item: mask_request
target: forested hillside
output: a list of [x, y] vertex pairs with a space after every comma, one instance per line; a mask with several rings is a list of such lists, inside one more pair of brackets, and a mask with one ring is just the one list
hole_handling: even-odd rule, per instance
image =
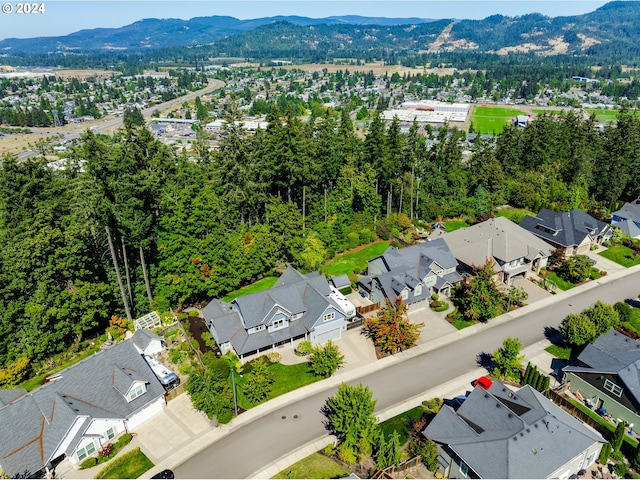
[[[462, 214], [474, 218], [508, 202], [527, 209], [614, 208], [618, 202], [636, 198], [640, 192], [640, 120], [630, 112], [621, 111], [617, 123], [600, 131], [593, 120], [570, 113], [560, 117], [542, 116], [523, 129], [508, 128], [497, 139], [497, 145], [478, 143], [470, 160], [464, 162], [459, 131], [445, 127], [436, 133], [436, 142], [428, 149], [425, 133], [415, 124], [405, 136], [396, 121], [387, 128], [376, 115], [364, 140], [357, 137], [348, 116], [320, 118], [313, 124], [273, 107], [266, 130], [251, 134], [232, 122], [242, 118], [231, 107], [218, 150], [210, 150], [203, 138], [192, 158], [155, 140], [148, 130], [128, 128], [111, 137], [87, 133], [70, 153], [67, 170], [51, 170], [43, 160], [16, 161], [5, 157], [0, 170], [0, 356], [0, 368], [26, 360], [39, 361], [105, 329], [112, 315], [126, 316], [115, 275], [105, 227], [109, 227], [126, 291], [131, 284], [131, 316], [209, 301], [289, 263], [305, 270], [317, 269], [328, 256], [377, 237], [387, 238], [396, 224]], [[149, 302], [142, 266], [143, 259], [149, 274], [153, 302]]]

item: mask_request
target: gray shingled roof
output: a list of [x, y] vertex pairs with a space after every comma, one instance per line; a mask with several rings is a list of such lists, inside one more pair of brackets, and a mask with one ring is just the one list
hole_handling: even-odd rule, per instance
[[475, 472], [482, 478], [546, 478], [567, 462], [597, 442], [605, 443], [604, 438], [594, 430], [574, 418], [529, 386], [514, 392], [498, 381], [494, 382], [487, 392], [478, 386], [469, 395], [456, 412], [451, 406], [444, 406], [423, 432], [426, 437], [440, 444], [448, 445]]
[[[93, 355], [60, 372], [54, 380], [27, 394], [0, 409], [0, 464], [11, 477], [26, 471], [36, 473], [49, 461], [51, 456], [64, 439], [73, 423], [79, 417], [126, 419], [164, 395], [165, 391], [132, 342], [126, 340]], [[129, 379], [143, 380], [147, 386], [147, 392], [129, 403], [114, 386], [114, 371], [117, 367]], [[66, 450], [69, 455], [75, 448], [83, 432], [79, 432]], [[85, 421], [84, 426], [88, 426], [90, 421]]]
[[334, 287], [338, 289], [339, 289], [351, 286], [351, 282], [347, 274], [343, 274], [334, 277], [330, 280]]
[[[635, 202], [631, 203], [627, 202], [621, 209], [616, 211], [612, 213], [612, 216], [617, 216], [629, 220], [635, 220], [636, 222], [640, 222], [640, 200], [636, 200]], [[615, 225], [618, 226], [618, 224]]]
[[634, 238], [640, 238], [640, 228], [636, 222], [640, 222], [640, 220], [633, 221], [629, 219], [630, 220], [625, 220], [621, 222], [612, 223], [612, 225], [621, 229], [625, 235]]
[[131, 338], [131, 340], [142, 352], [154, 341], [161, 341], [162, 338], [150, 330], [146, 329], [137, 329]]
[[[304, 275], [289, 266], [271, 289], [236, 298], [230, 305], [214, 298], [202, 311], [205, 321], [215, 329], [218, 343], [231, 342], [235, 351], [241, 355], [269, 347], [274, 344], [309, 333], [327, 308], [332, 307], [344, 314], [340, 306], [329, 297], [331, 290], [325, 277], [317, 272]], [[287, 328], [270, 332], [266, 329], [249, 335], [246, 330], [262, 324], [266, 325], [278, 310], [288, 316], [292, 314], [303, 313], [302, 317], [290, 323]]]
[[[554, 249], [549, 244], [504, 217], [496, 217], [477, 224], [450, 232], [438, 234], [448, 245], [456, 259], [469, 266], [483, 265], [489, 257], [501, 263], [505, 263], [522, 258], [532, 260], [538, 257], [548, 257]], [[496, 265], [495, 270], [501, 270]]]
[[27, 390], [23, 388], [14, 388], [12, 389], [0, 389], [0, 407], [8, 404], [27, 393]]
[[606, 230], [610, 228], [609, 225], [596, 219], [579, 209], [573, 210], [569, 212], [556, 212], [546, 209], [541, 209], [535, 217], [528, 215], [519, 223], [521, 227], [538, 236], [549, 241], [564, 247], [570, 247], [579, 245], [588, 237], [594, 238], [600, 235]]
[[640, 340], [633, 340], [611, 328], [605, 335], [601, 335], [593, 344], [588, 344], [578, 357], [578, 365], [564, 367], [563, 372], [591, 372], [617, 374], [625, 385], [629, 393], [640, 403]]

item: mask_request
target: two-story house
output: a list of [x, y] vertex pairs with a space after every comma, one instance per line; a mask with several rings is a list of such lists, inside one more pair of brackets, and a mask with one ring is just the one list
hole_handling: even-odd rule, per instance
[[359, 279], [359, 289], [366, 291], [370, 300], [374, 302], [384, 302], [387, 298], [392, 304], [396, 297], [401, 296], [408, 305], [413, 309], [421, 307], [434, 292], [449, 297], [451, 288], [463, 279], [456, 271], [458, 264], [445, 242], [441, 239], [437, 239], [402, 249], [391, 248], [383, 254], [368, 261], [367, 274]]
[[10, 478], [21, 476], [39, 476], [51, 470], [62, 461], [67, 461], [75, 466], [86, 458], [97, 453], [100, 448], [122, 433], [131, 431], [157, 413], [161, 412], [165, 404], [165, 390], [132, 342], [125, 340], [87, 358], [49, 378], [49, 382], [30, 392], [16, 391], [20, 395], [6, 396], [0, 404], [0, 466]]
[[623, 207], [612, 214], [611, 225], [619, 228], [628, 236], [634, 238], [640, 238], [640, 198], [632, 202], [625, 203]]
[[[346, 329], [348, 317], [344, 307], [344, 297], [336, 290], [331, 288], [325, 277], [318, 272], [303, 275], [290, 266], [281, 276], [272, 289], [236, 298], [230, 304], [217, 299], [212, 300], [202, 311], [206, 324], [222, 352], [233, 351], [241, 358], [283, 345], [306, 339], [314, 343], [320, 343], [341, 338], [342, 334]], [[350, 314], [355, 315], [355, 307], [346, 309]]]
[[513, 479], [536, 478], [576, 478], [579, 471], [592, 465], [598, 457], [605, 440], [597, 431], [573, 417], [528, 385], [515, 392], [495, 379], [489, 387], [477, 385], [458, 408], [445, 404], [421, 434], [436, 443], [438, 450], [438, 472], [445, 478], [490, 478]]
[[497, 280], [509, 284], [512, 278], [521, 277], [527, 278], [532, 272], [538, 273], [542, 267], [546, 266], [553, 249], [550, 245], [506, 218], [502, 217], [496, 217], [477, 224], [450, 232], [436, 230], [429, 238], [443, 238], [460, 265], [461, 273], [466, 274], [473, 274], [474, 267], [482, 265], [488, 261], [493, 261]]
[[547, 242], [564, 253], [565, 258], [577, 254], [587, 254], [592, 247], [601, 244], [612, 236], [611, 226], [594, 218], [582, 210], [578, 209], [567, 212], [556, 212], [546, 209], [541, 209], [535, 217], [528, 215], [523, 218], [519, 225], [523, 228]]
[[564, 378], [563, 383], [568, 384], [571, 391], [579, 394], [589, 406], [596, 410], [604, 411], [612, 417], [640, 427], [640, 340], [634, 340], [611, 328], [605, 335], [601, 335], [593, 344], [588, 344], [578, 357], [576, 364], [563, 367]]

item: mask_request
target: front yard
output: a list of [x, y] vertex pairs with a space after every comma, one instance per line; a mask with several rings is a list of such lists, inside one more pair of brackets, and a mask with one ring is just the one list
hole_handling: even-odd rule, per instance
[[326, 456], [319, 453], [313, 453], [313, 454], [299, 461], [288, 468], [280, 472], [272, 478], [277, 479], [294, 479], [298, 478], [307, 479], [325, 479], [340, 478], [348, 476], [349, 472], [339, 464]]
[[601, 256], [617, 263], [627, 268], [640, 264], [640, 255], [635, 255], [632, 249], [623, 245], [614, 245], [603, 251], [599, 252]]

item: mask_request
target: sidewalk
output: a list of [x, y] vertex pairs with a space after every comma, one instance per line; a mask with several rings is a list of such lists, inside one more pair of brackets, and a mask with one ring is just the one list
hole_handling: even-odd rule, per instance
[[[494, 319], [488, 324], [480, 324], [458, 331], [442, 318], [436, 316], [428, 308], [412, 312], [411, 316], [424, 317], [426, 338], [415, 347], [395, 355], [377, 360], [370, 340], [360, 334], [360, 329], [349, 330], [337, 343], [348, 362], [332, 377], [283, 395], [249, 410], [227, 424], [214, 428], [204, 414], [193, 409], [188, 395], [184, 394], [169, 402], [164, 411], [137, 429], [136, 436], [127, 449], [139, 446], [156, 466], [144, 474], [145, 479], [165, 469], [171, 469], [226, 435], [256, 419], [295, 401], [312, 395], [332, 386], [336, 387], [341, 384], [382, 369], [393, 363], [399, 362], [435, 349], [474, 334], [480, 329], [491, 328], [570, 297], [640, 270], [639, 266], [606, 275], [601, 279], [549, 297], [541, 299], [530, 305], [502, 315]], [[378, 418], [382, 421], [420, 404], [423, 400], [435, 397], [451, 398], [464, 393], [471, 388], [471, 381], [487, 372], [479, 367], [465, 375], [408, 399], [400, 404], [377, 413]], [[277, 460], [250, 476], [254, 478], [269, 478], [299, 460], [321, 449], [334, 440], [331, 436], [325, 435]], [[529, 360], [545, 373], [552, 373], [552, 356], [544, 351], [550, 342], [544, 340], [522, 350], [525, 356], [524, 365]], [[57, 472], [59, 478], [92, 478], [103, 465], [92, 469], [79, 471], [73, 469]], [[287, 351], [283, 350], [283, 361], [301, 360], [291, 357]]]

